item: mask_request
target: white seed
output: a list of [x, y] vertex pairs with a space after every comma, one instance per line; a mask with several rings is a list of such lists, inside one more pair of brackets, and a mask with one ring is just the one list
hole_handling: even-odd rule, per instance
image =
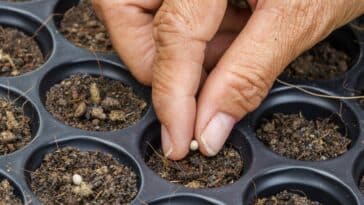
[[72, 180], [75, 186], [76, 184], [77, 186], [81, 184], [83, 180], [81, 175], [77, 174], [74, 174], [72, 178]]
[[190, 145], [190, 149], [191, 151], [195, 151], [198, 150], [199, 146], [197, 141], [196, 140], [192, 140]]

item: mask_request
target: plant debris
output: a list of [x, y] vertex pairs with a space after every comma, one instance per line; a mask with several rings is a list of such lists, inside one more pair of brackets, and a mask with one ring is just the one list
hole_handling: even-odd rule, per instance
[[13, 186], [9, 183], [9, 181], [5, 179], [0, 182], [0, 205], [21, 205], [23, 204], [21, 200], [14, 194], [14, 190]]
[[197, 151], [189, 153], [187, 157], [179, 161], [171, 161], [164, 157], [161, 150], [153, 152], [151, 154], [146, 160], [148, 166], [163, 178], [173, 183], [181, 184], [189, 188], [214, 188], [233, 183], [239, 179], [243, 171], [243, 161], [238, 151], [233, 148], [228, 147], [224, 147], [215, 157], [206, 157]]
[[318, 44], [314, 47], [304, 53], [296, 59], [288, 66], [284, 72], [290, 78], [306, 80], [328, 80], [338, 76], [346, 72], [349, 68], [352, 59], [348, 54], [343, 51], [339, 50], [335, 48], [327, 41], [323, 41]]
[[77, 6], [73, 7], [66, 12], [60, 24], [60, 31], [66, 38], [77, 46], [88, 49], [94, 52], [109, 52], [113, 50], [111, 41], [108, 33], [105, 27], [102, 23], [97, 17], [93, 9], [91, 4], [91, 0], [81, 0]]
[[47, 93], [46, 98], [46, 107], [54, 117], [70, 126], [91, 131], [112, 131], [125, 128], [134, 124], [142, 117], [147, 107], [147, 103], [140, 97], [135, 94], [131, 87], [125, 85], [120, 81], [110, 79], [103, 77], [94, 77], [87, 74], [76, 74], [64, 80], [59, 84], [54, 85]]
[[[64, 204], [94, 205], [103, 204], [118, 204], [123, 205], [130, 204], [137, 194], [138, 190], [137, 183], [138, 177], [132, 169], [125, 165], [121, 164], [117, 161], [109, 154], [104, 154], [100, 152], [84, 151], [71, 147], [65, 147], [48, 154], [45, 156], [39, 168], [31, 173], [31, 187], [42, 203], [49, 205]], [[82, 180], [79, 185], [74, 184], [73, 177], [76, 174], [82, 176]]]
[[25, 115], [23, 109], [17, 106], [12, 102], [4, 98], [0, 98], [0, 154], [2, 155], [11, 153], [25, 146], [32, 140], [31, 127], [31, 123], [30, 118]]
[[346, 152], [351, 142], [351, 140], [343, 135], [339, 130], [339, 127], [331, 118], [308, 120], [301, 114], [292, 114], [274, 113], [271, 119], [263, 119], [261, 126], [257, 130], [257, 136], [262, 141], [275, 152], [276, 152], [283, 156], [299, 160], [306, 160], [313, 161], [326, 160], [338, 157]]
[[41, 66], [44, 62], [44, 58], [42, 53], [36, 41], [32, 37], [28, 36], [20, 30], [13, 28], [0, 26], [0, 46], [1, 44], [0, 53], [0, 76], [17, 76], [31, 71]]
[[261, 198], [256, 200], [253, 204], [254, 205], [323, 205], [319, 202], [310, 200], [306, 196], [302, 196], [302, 195], [295, 192], [292, 192], [285, 190], [275, 195], [265, 198]]

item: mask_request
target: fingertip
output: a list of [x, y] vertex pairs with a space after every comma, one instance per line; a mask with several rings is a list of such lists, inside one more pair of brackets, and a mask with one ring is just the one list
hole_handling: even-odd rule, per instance
[[165, 157], [172, 160], [180, 160], [184, 158], [188, 153], [189, 149], [188, 148], [189, 143], [187, 142], [188, 138], [186, 138], [186, 142], [182, 141], [176, 142], [173, 138], [173, 137], [170, 133], [165, 125], [162, 125], [161, 127], [162, 147]]
[[215, 156], [221, 149], [228, 138], [232, 129], [236, 122], [235, 118], [227, 114], [219, 112], [211, 118], [210, 122], [206, 122], [205, 128], [197, 131], [197, 139], [199, 143], [201, 153], [207, 156]]

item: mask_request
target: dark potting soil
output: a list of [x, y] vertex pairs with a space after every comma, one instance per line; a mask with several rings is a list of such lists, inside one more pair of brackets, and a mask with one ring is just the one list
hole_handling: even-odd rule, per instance
[[77, 46], [91, 50], [93, 52], [109, 52], [113, 50], [111, 41], [105, 27], [102, 23], [97, 17], [92, 7], [91, 0], [81, 0], [77, 6], [73, 7], [67, 11], [64, 15], [62, 20], [60, 24], [60, 31], [66, 38]]
[[0, 98], [0, 155], [8, 154], [20, 149], [28, 144], [32, 140], [31, 127], [30, 125], [31, 121], [29, 117], [25, 116], [22, 108], [17, 106], [12, 102], [4, 98]]
[[86, 130], [95, 131], [112, 131], [124, 128], [132, 125], [138, 121], [143, 115], [147, 107], [147, 103], [140, 97], [135, 94], [131, 87], [126, 85], [119, 81], [103, 77], [94, 77], [87, 74], [76, 74], [64, 80], [59, 84], [54, 85], [47, 93], [46, 98], [46, 106], [48, 110], [54, 117], [70, 126]]
[[359, 184], [359, 188], [362, 194], [364, 194], [364, 176], [362, 176], [362, 177]]
[[0, 53], [0, 76], [17, 76], [31, 71], [36, 69], [41, 66], [44, 62], [44, 58], [42, 53], [36, 41], [30, 36], [29, 36], [15, 28], [5, 27], [0, 26], [0, 46], [1, 44]]
[[7, 179], [0, 181], [0, 205], [21, 205], [23, 204], [21, 200], [14, 194], [14, 189]]
[[315, 161], [332, 159], [341, 155], [346, 152], [351, 142], [351, 140], [343, 135], [339, 130], [339, 127], [331, 118], [308, 120], [301, 114], [288, 114], [276, 113], [269, 119], [263, 119], [261, 124], [257, 131], [257, 136], [262, 141], [275, 152], [276, 152], [283, 156], [299, 160], [304, 160]]
[[302, 193], [291, 192], [286, 190], [285, 190], [275, 195], [265, 198], [261, 198], [256, 200], [253, 204], [254, 205], [323, 205], [319, 202], [310, 200]]
[[321, 42], [311, 49], [307, 51], [297, 58], [288, 66], [284, 72], [290, 78], [308, 80], [328, 80], [338, 76], [346, 72], [349, 68], [352, 59], [348, 54], [341, 50], [336, 49], [327, 41]]
[[[52, 153], [47, 154], [44, 158], [39, 168], [31, 173], [31, 187], [34, 192], [44, 204], [50, 205], [63, 204], [85, 205], [112, 204], [117, 204], [124, 205], [129, 204], [134, 199], [138, 192], [137, 182], [138, 178], [136, 174], [132, 169], [125, 165], [121, 164], [117, 161], [109, 154], [104, 154], [100, 152], [82, 151], [76, 148], [70, 147], [58, 149]], [[74, 183], [73, 176], [76, 174], [82, 176], [82, 182], [77, 185]]]
[[146, 160], [148, 166], [163, 178], [173, 183], [181, 184], [189, 188], [214, 188], [233, 183], [239, 179], [243, 171], [243, 161], [238, 151], [230, 147], [224, 147], [215, 157], [205, 157], [198, 151], [189, 153], [187, 157], [179, 161], [173, 161], [166, 159], [163, 155], [161, 150], [157, 151], [154, 150]]

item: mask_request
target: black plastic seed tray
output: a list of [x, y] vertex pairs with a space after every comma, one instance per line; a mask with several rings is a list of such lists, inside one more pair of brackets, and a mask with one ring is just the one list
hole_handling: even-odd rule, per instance
[[[355, 100], [334, 100], [316, 97], [304, 93], [294, 88], [276, 84], [268, 97], [258, 109], [236, 125], [228, 142], [239, 150], [244, 160], [245, 167], [240, 179], [233, 184], [211, 189], [191, 189], [165, 181], [145, 165], [144, 156], [150, 153], [147, 143], [158, 144], [160, 134], [159, 125], [153, 110], [149, 107], [143, 118], [133, 126], [122, 130], [111, 132], [90, 132], [70, 127], [55, 119], [44, 107], [45, 93], [51, 86], [72, 74], [81, 72], [97, 75], [104, 75], [110, 78], [119, 80], [131, 86], [136, 92], [150, 103], [150, 89], [141, 85], [131, 76], [115, 54], [92, 53], [87, 50], [75, 46], [64, 38], [57, 30], [58, 17], [46, 22], [53, 13], [63, 13], [79, 1], [35, 0], [31, 2], [19, 3], [0, 2], [0, 24], [17, 28], [29, 34], [37, 33], [36, 38], [44, 55], [48, 57], [46, 63], [36, 70], [17, 77], [0, 77], [0, 95], [15, 99], [18, 104], [25, 104], [25, 113], [32, 118], [32, 127], [34, 138], [27, 146], [13, 153], [0, 157], [0, 178], [8, 178], [16, 189], [16, 194], [21, 197], [25, 204], [41, 204], [29, 187], [29, 173], [38, 167], [45, 154], [63, 146], [74, 146], [84, 150], [97, 150], [110, 153], [117, 159], [131, 166], [139, 177], [139, 192], [132, 204], [168, 205], [166, 204], [215, 205], [224, 204], [229, 205], [250, 204], [258, 196], [267, 196], [288, 189], [301, 190], [310, 198], [326, 205], [364, 205], [364, 197], [358, 188], [360, 175], [364, 174], [364, 111]], [[342, 129], [352, 141], [349, 151], [341, 156], [331, 160], [316, 162], [299, 161], [282, 157], [271, 151], [260, 141], [256, 138], [255, 130], [262, 118], [274, 112], [295, 113], [302, 111], [308, 118], [327, 117], [335, 113], [340, 114], [338, 120]], [[311, 82], [282, 78], [312, 91], [324, 94], [350, 96], [354, 94], [353, 90], [364, 88], [364, 33], [349, 25], [334, 32], [329, 38], [333, 45], [347, 51], [354, 60], [349, 71], [343, 75], [332, 80]]]

